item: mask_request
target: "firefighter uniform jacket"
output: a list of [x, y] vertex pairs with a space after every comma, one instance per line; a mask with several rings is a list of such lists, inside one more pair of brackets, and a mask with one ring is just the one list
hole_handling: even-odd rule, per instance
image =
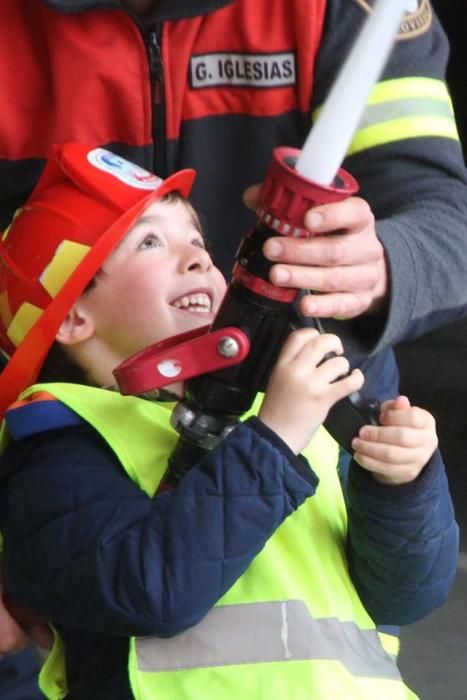
[[[204, 216], [216, 263], [229, 274], [235, 249], [254, 219], [240, 201], [244, 187], [262, 180], [276, 145], [300, 146], [374, 0], [159, 0], [151, 17], [143, 23], [124, 10], [116, 0], [4, 0], [0, 5], [0, 25], [8, 28], [0, 46], [0, 80], [4, 96], [0, 118], [0, 211], [4, 225], [32, 188], [51, 143], [75, 140], [106, 146], [162, 175], [190, 165], [199, 172], [192, 200]], [[391, 301], [385, 322], [360, 332], [355, 324], [341, 324], [339, 333], [350, 332], [360, 352], [427, 330], [466, 311], [467, 291], [463, 282], [467, 261], [466, 237], [467, 189], [463, 162], [449, 97], [443, 81], [448, 45], [428, 0], [414, 0], [402, 24], [394, 52], [379, 83], [375, 87], [344, 166], [356, 177], [376, 216], [378, 233], [386, 249], [391, 282]]]
[[[321, 429], [304, 452], [310, 464], [294, 456], [278, 437], [254, 418], [239, 426], [185, 476], [175, 491], [154, 495], [177, 436], [169, 424], [170, 406], [91, 387], [68, 384], [48, 384], [31, 388], [25, 395], [32, 399], [12, 407], [5, 418], [8, 431], [13, 438], [3, 461], [11, 479], [1, 507], [1, 526], [5, 536], [5, 589], [55, 622], [66, 645], [65, 657], [57, 644], [42, 673], [42, 686], [51, 700], [60, 700], [66, 695], [63, 660], [72, 697], [120, 700], [155, 698], [246, 698], [265, 700], [276, 697], [409, 700], [413, 696], [402, 684], [386, 635], [379, 636], [369, 615], [378, 588], [385, 587], [390, 620], [408, 621], [441, 601], [455, 572], [457, 533], [439, 452], [434, 454], [419, 480], [395, 489], [382, 486], [354, 465], [349, 496], [349, 524], [336, 470], [337, 447]], [[368, 607], [363, 606], [349, 575], [366, 578]], [[92, 690], [74, 687], [94, 667]]]

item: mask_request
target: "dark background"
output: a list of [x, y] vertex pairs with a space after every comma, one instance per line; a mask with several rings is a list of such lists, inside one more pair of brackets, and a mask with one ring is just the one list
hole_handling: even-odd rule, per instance
[[[467, 426], [464, 409], [467, 396], [467, 319], [453, 324], [398, 347], [397, 353], [402, 375], [402, 387], [416, 403], [430, 408], [437, 416], [441, 445], [451, 480], [453, 494], [460, 516], [464, 518], [467, 526], [467, 480], [465, 476], [465, 462], [467, 458]], [[451, 41], [451, 54], [448, 70], [448, 80], [454, 105], [459, 132], [464, 145], [464, 155], [467, 155], [467, 0], [433, 0], [433, 4]]]
[[[431, 410], [436, 416], [441, 447], [446, 463], [451, 490], [461, 531], [461, 550], [457, 578], [448, 602], [437, 612], [415, 625], [402, 629], [400, 666], [407, 683], [419, 694], [421, 700], [467, 700], [467, 422], [466, 418], [467, 388], [467, 320], [450, 325], [414, 341], [400, 346], [397, 351], [402, 376], [402, 389], [414, 402]], [[448, 81], [455, 109], [458, 128], [467, 157], [467, 0], [433, 0], [433, 5], [451, 41], [451, 51], [448, 69]]]

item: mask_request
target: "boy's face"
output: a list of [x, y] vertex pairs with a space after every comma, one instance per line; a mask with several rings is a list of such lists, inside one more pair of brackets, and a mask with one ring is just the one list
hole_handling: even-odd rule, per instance
[[106, 262], [97, 276], [95, 285], [84, 297], [84, 302], [93, 318], [96, 335], [120, 361], [156, 342], [189, 330], [211, 323], [225, 293], [226, 283], [220, 271], [214, 267], [193, 214], [182, 201], [154, 203], [146, 210]]

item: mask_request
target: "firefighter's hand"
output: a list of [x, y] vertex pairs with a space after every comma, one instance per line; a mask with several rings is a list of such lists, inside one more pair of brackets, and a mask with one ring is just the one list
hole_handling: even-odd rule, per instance
[[[284, 344], [275, 367], [270, 377], [265, 396], [258, 416], [266, 425], [277, 433], [289, 446], [296, 455], [308, 444], [317, 428], [322, 424], [330, 408], [339, 400], [355, 391], [359, 390], [363, 383], [363, 376], [359, 369], [349, 374], [349, 362], [342, 354], [343, 350], [341, 341], [336, 335], [330, 334], [319, 335], [315, 329], [305, 328], [291, 333]], [[325, 358], [330, 353], [335, 353], [336, 356]]]
[[396, 399], [382, 403], [380, 418], [380, 426], [364, 426], [351, 444], [355, 451], [354, 458], [363, 468], [371, 472], [376, 480], [392, 485], [408, 483], [416, 479], [433, 454], [438, 444], [434, 417], [428, 412], [418, 407], [412, 407], [406, 396], [400, 396]]
[[[358, 197], [351, 197], [340, 202], [317, 206], [306, 213], [303, 223], [313, 236], [307, 239], [300, 239], [279, 235], [266, 241], [263, 251], [266, 257], [276, 264], [272, 267], [270, 276], [273, 283], [279, 286], [313, 290], [319, 293], [306, 295], [302, 298], [300, 306], [302, 313], [309, 317], [333, 317], [348, 319], [364, 314], [374, 314], [384, 307], [388, 291], [388, 273], [383, 246], [377, 237], [374, 216], [366, 201]], [[245, 191], [244, 200], [247, 205], [254, 208], [258, 204], [259, 186], [254, 186]]]

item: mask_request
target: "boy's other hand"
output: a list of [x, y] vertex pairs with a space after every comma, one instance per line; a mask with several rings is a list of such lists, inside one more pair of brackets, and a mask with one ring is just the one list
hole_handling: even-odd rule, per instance
[[36, 622], [30, 626], [27, 631], [22, 628], [6, 608], [1, 593], [1, 585], [0, 588], [0, 657], [5, 654], [10, 653], [17, 653], [25, 649], [31, 641], [35, 642], [38, 646], [44, 649], [51, 649], [53, 642], [53, 633], [48, 625]]
[[9, 613], [4, 605], [2, 597], [0, 595], [0, 657], [7, 653], [16, 653], [25, 649], [29, 642], [29, 637]]
[[[275, 264], [271, 270], [271, 280], [275, 285], [303, 289], [310, 289], [320, 293], [305, 295], [300, 302], [300, 309], [306, 317], [333, 317], [348, 319], [367, 313], [377, 313], [383, 306], [388, 290], [388, 273], [383, 246], [377, 237], [374, 216], [367, 202], [360, 197], [350, 197], [340, 202], [317, 206], [307, 212], [304, 219], [304, 225], [312, 235], [309, 239], [299, 239], [280, 235], [270, 239], [264, 244], [264, 255]], [[259, 204], [259, 186], [254, 185], [244, 193], [244, 202], [252, 209]]]
[[360, 466], [371, 472], [377, 481], [393, 485], [408, 483], [416, 479], [433, 454], [438, 444], [434, 417], [427, 411], [418, 407], [411, 406], [408, 397], [400, 396], [393, 400], [387, 401], [382, 404], [380, 416], [380, 426], [364, 426], [351, 444], [355, 451], [354, 458]]
[[308, 444], [317, 428], [322, 424], [332, 406], [342, 398], [360, 389], [363, 383], [363, 376], [359, 369], [349, 374], [349, 361], [342, 355], [343, 351], [341, 340], [334, 334], [319, 334], [316, 329], [304, 328], [291, 333], [284, 344], [275, 367], [270, 377], [265, 396], [258, 417], [282, 438], [297, 455]]

